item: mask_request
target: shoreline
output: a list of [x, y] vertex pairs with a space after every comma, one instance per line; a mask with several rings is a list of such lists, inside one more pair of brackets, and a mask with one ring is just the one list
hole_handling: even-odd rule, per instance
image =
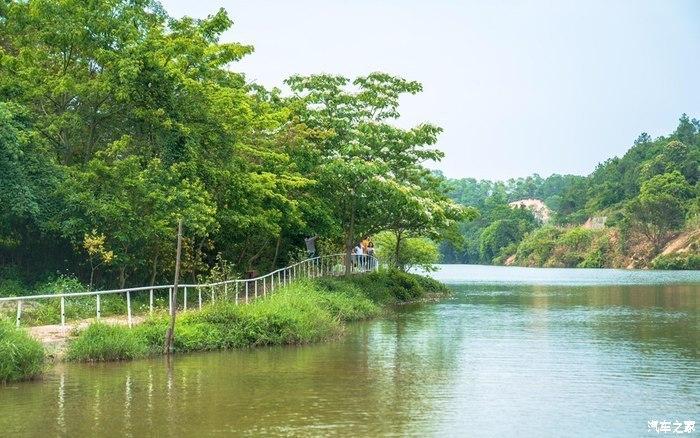
[[[175, 354], [194, 352], [221, 351], [279, 345], [302, 345], [332, 340], [342, 336], [348, 323], [373, 319], [389, 312], [392, 306], [436, 301], [450, 295], [450, 289], [441, 282], [424, 276], [396, 271], [381, 272], [345, 277], [329, 277], [295, 283], [266, 298], [244, 305], [222, 302], [207, 305], [200, 310], [190, 310], [178, 314], [175, 336]], [[99, 323], [93, 319], [81, 320], [64, 327], [53, 325], [19, 329], [28, 336], [33, 332], [32, 340], [43, 348], [43, 369], [67, 362], [99, 362], [122, 361], [161, 356], [167, 317], [164, 313], [140, 318], [130, 329], [120, 317], [103, 318]], [[42, 376], [34, 374], [6, 381], [30, 380]]]

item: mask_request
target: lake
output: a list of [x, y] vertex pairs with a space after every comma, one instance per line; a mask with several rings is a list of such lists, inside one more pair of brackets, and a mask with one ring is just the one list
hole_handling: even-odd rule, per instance
[[169, 366], [164, 358], [117, 364], [61, 364], [49, 371], [43, 380], [0, 387], [0, 436], [256, 436], [260, 435], [349, 436], [405, 435], [424, 436], [657, 436], [657, 432], [649, 429], [649, 421], [679, 422], [700, 420], [700, 271], [678, 272], [523, 268], [447, 265], [432, 275], [452, 286], [455, 297], [435, 303], [403, 306], [383, 319], [352, 325], [338, 341], [300, 347], [282, 347], [177, 356]]

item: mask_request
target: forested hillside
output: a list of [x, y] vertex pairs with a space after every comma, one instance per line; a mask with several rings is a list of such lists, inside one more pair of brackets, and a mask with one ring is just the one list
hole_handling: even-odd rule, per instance
[[36, 289], [37, 283], [65, 278], [92, 288], [172, 282], [177, 221], [184, 219], [183, 270], [188, 281], [207, 276], [231, 277], [255, 271], [267, 271], [306, 255], [304, 239], [315, 236], [322, 252], [348, 251], [361, 239], [382, 232], [394, 237], [395, 263], [400, 267], [403, 241], [418, 236], [433, 236], [464, 216], [465, 210], [445, 196], [440, 181], [421, 164], [443, 156], [434, 146], [441, 129], [426, 122], [409, 129], [396, 128], [400, 98], [421, 92], [422, 84], [379, 72], [352, 79], [333, 75], [290, 76], [281, 89], [266, 89], [235, 70], [236, 62], [253, 51], [252, 45], [218, 41], [233, 22], [223, 9], [203, 20], [170, 17], [155, 0], [0, 1], [0, 294], [17, 294]]
[[[530, 266], [700, 268], [700, 242], [698, 236], [700, 205], [700, 122], [683, 114], [676, 129], [672, 134], [653, 139], [647, 133], [641, 134], [624, 156], [612, 158], [602, 163], [588, 176], [558, 175], [543, 178], [538, 175], [502, 182], [480, 181], [472, 179], [451, 180], [447, 182], [452, 198], [462, 204], [476, 207], [481, 214], [477, 220], [462, 224], [459, 238], [441, 245], [444, 261], [463, 263], [503, 263]], [[523, 199], [540, 199], [551, 209], [551, 218], [547, 224], [537, 220], [529, 210], [510, 207], [508, 203]]]

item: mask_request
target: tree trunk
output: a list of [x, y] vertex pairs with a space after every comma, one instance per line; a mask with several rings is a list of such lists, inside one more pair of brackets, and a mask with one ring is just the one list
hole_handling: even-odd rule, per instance
[[351, 273], [352, 265], [352, 259], [353, 239], [354, 235], [355, 215], [355, 206], [353, 201], [351, 208], [351, 218], [348, 232], [346, 238], [346, 246], [345, 275], [349, 275]]
[[152, 287], [155, 283], [157, 273], [157, 269], [158, 255], [155, 255], [155, 256], [153, 260], [151, 276], [150, 284]]
[[281, 242], [281, 234], [280, 234], [277, 239], [275, 251], [273, 259], [270, 270], [273, 271], [274, 270], [276, 266], [280, 248]]
[[125, 282], [126, 276], [125, 271], [126, 267], [125, 266], [121, 266], [119, 269], [119, 288], [121, 289], [125, 288]]
[[177, 245], [176, 252], [175, 274], [173, 286], [173, 292], [171, 296], [171, 305], [170, 320], [165, 339], [164, 352], [165, 355], [169, 355], [173, 353], [173, 348], [174, 332], [177, 309], [177, 297], [179, 276], [181, 252], [182, 230], [182, 219], [180, 219], [178, 223]]
[[93, 284], [95, 268], [92, 262], [92, 260], [90, 260], [91, 264], [91, 269], [89, 285], [89, 290], [93, 290]]
[[402, 232], [398, 231], [396, 233], [395, 260], [395, 264], [398, 269], [403, 270], [403, 267], [400, 260], [400, 245], [402, 236]]

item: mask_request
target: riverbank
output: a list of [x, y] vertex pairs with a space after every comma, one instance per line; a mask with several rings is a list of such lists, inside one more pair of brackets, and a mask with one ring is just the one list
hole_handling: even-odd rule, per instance
[[[449, 289], [440, 282], [419, 275], [393, 271], [381, 271], [347, 277], [328, 277], [298, 282], [280, 290], [273, 295], [246, 305], [238, 305], [227, 302], [219, 302], [205, 306], [202, 310], [193, 310], [179, 313], [176, 326], [175, 353], [236, 349], [268, 345], [295, 345], [329, 340], [342, 335], [346, 323], [379, 316], [393, 305], [449, 295]], [[56, 360], [82, 361], [86, 362], [128, 360], [161, 354], [168, 317], [166, 313], [156, 313], [131, 328], [118, 324], [95, 322], [72, 331], [64, 351], [57, 351], [55, 347], [47, 344], [48, 353]], [[36, 377], [36, 373], [15, 375], [7, 380], [22, 380]], [[25, 335], [21, 329], [16, 331]]]

